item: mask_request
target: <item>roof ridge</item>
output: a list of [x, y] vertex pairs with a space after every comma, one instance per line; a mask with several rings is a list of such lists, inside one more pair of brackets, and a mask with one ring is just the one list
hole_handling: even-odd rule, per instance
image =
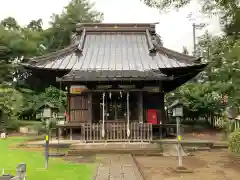
[[155, 42], [155, 44], [153, 41], [154, 46], [155, 46], [157, 51], [159, 52], [159, 51], [165, 54], [170, 57], [174, 57], [173, 58], [181, 60], [182, 58], [182, 60], [186, 60], [192, 63], [193, 62], [197, 61], [198, 60], [202, 58], [198, 58], [194, 56], [188, 55], [172, 50], [161, 45]]
[[76, 28], [89, 27], [96, 27], [94, 26], [103, 27], [112, 27], [116, 26], [121, 27], [153, 27], [153, 26], [155, 27], [157, 23], [77, 23], [76, 26]]

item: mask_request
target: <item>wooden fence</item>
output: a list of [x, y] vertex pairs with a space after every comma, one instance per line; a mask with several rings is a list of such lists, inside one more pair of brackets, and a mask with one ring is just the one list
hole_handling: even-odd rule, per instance
[[[203, 117], [199, 117], [192, 119], [194, 118], [189, 118], [187, 117], [183, 119], [184, 122], [193, 121], [204, 122], [204, 121], [209, 123], [213, 128], [220, 128], [218, 129], [224, 128], [224, 124], [227, 122], [223, 120], [223, 117], [219, 116], [205, 116]], [[228, 122], [232, 128], [233, 131], [237, 129], [240, 129], [240, 120], [236, 119], [228, 119]]]
[[93, 124], [82, 124], [81, 127], [81, 133], [80, 140], [88, 142], [103, 141], [151, 141], [152, 139], [152, 124], [142, 123], [144, 124], [136, 123], [130, 123], [129, 126], [129, 137], [128, 135], [128, 131], [127, 124], [125, 123], [106, 123], [104, 127], [104, 137], [102, 133], [103, 128], [103, 124], [97, 123]]

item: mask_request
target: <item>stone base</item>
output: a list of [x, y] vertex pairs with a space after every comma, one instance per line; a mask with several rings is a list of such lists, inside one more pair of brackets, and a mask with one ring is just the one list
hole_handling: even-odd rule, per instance
[[180, 173], [193, 173], [193, 170], [184, 166], [178, 166], [174, 168], [172, 168], [175, 172]]
[[[178, 155], [178, 145], [176, 144], [165, 144], [162, 146], [163, 152], [163, 156], [170, 156], [177, 157]], [[181, 153], [183, 157], [185, 156], [189, 156], [188, 155], [181, 146]]]

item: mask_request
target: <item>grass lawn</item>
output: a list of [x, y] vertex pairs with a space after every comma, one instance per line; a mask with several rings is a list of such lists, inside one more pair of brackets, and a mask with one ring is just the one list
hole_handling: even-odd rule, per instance
[[0, 140], [0, 170], [5, 169], [5, 174], [11, 174], [15, 175], [15, 169], [18, 163], [27, 163], [27, 179], [30, 180], [91, 180], [92, 178], [95, 167], [95, 164], [76, 164], [70, 163], [60, 159], [55, 158], [50, 158], [49, 163], [49, 169], [47, 170], [44, 169], [45, 163], [44, 156], [42, 152], [37, 152], [25, 151], [20, 149], [14, 150], [8, 149], [9, 144], [10, 145], [21, 143], [25, 138], [16, 137], [12, 137], [5, 140]]

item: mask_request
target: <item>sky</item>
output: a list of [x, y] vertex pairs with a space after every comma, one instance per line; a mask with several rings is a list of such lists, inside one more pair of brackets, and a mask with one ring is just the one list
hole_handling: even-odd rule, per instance
[[[184, 45], [191, 53], [193, 50], [193, 31], [192, 24], [206, 23], [207, 25], [204, 29], [196, 31], [196, 36], [202, 35], [206, 30], [210, 33], [216, 35], [220, 33], [219, 21], [218, 17], [204, 17], [200, 12], [201, 6], [196, 2], [197, 0], [186, 7], [177, 11], [172, 9], [170, 12], [160, 12], [159, 10], [148, 7], [138, 0], [90, 0], [95, 3], [95, 9], [103, 13], [104, 13], [104, 22], [109, 23], [149, 23], [160, 22], [157, 26], [157, 31], [160, 35], [163, 41], [165, 47], [181, 52]], [[62, 13], [63, 7], [68, 4], [70, 0], [1, 0], [0, 5], [0, 20], [10, 16], [14, 17], [20, 25], [27, 25], [31, 20], [40, 18], [43, 19], [44, 27], [47, 27], [53, 13]], [[193, 14], [191, 18], [187, 18], [189, 14]]]

